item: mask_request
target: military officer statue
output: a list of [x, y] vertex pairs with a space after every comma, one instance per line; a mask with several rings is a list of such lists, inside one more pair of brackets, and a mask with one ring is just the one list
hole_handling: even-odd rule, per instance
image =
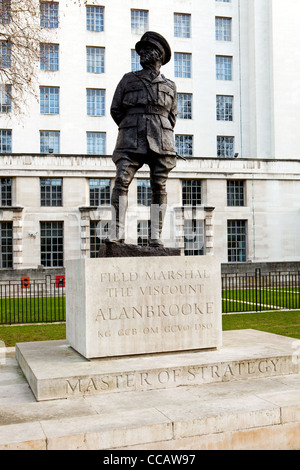
[[116, 166], [116, 177], [111, 201], [114, 211], [110, 236], [108, 242], [117, 243], [124, 243], [125, 235], [125, 219], [127, 207], [128, 188], [136, 172], [145, 164], [149, 165], [152, 196], [150, 214], [151, 224], [149, 246], [163, 246], [161, 239], [161, 234], [167, 201], [166, 183], [169, 172], [176, 166], [176, 154], [173, 129], [175, 125], [177, 111], [175, 83], [160, 74], [160, 67], [169, 62], [171, 57], [171, 50], [167, 41], [160, 34], [153, 32], [146, 32], [135, 47], [140, 59], [142, 70], [125, 74], [116, 88], [111, 107], [111, 114], [119, 129], [118, 136], [113, 156], [113, 160]]

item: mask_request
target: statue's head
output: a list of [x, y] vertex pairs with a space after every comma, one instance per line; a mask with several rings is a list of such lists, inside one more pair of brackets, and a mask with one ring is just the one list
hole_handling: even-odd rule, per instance
[[140, 41], [136, 44], [135, 48], [137, 52], [140, 56], [141, 64], [142, 66], [151, 63], [159, 61], [163, 65], [169, 62], [171, 58], [171, 50], [169, 45], [165, 38], [158, 33], [149, 31], [142, 36]]

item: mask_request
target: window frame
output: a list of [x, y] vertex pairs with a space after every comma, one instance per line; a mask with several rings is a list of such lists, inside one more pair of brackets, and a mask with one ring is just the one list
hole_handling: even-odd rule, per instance
[[60, 112], [60, 88], [53, 86], [40, 86], [40, 114], [47, 115], [58, 115]]
[[[90, 220], [90, 258], [97, 258], [100, 246], [104, 244], [106, 239], [108, 238], [108, 236], [110, 228], [110, 221], [104, 220]], [[100, 230], [100, 237], [98, 236], [99, 232]], [[99, 226], [100, 223], [100, 228]]]
[[[40, 153], [43, 154], [50, 154], [48, 153], [59, 154], [60, 152], [60, 131], [59, 131], [40, 130]], [[50, 146], [52, 141], [53, 142], [52, 147]]]
[[[247, 262], [248, 244], [248, 221], [244, 219], [228, 219], [227, 222], [227, 256], [228, 262], [235, 263]], [[242, 242], [241, 246], [238, 245]]]
[[[141, 35], [148, 31], [149, 27], [149, 10], [132, 8], [131, 11], [131, 17], [130, 15], [131, 23], [131, 33], [137, 35]], [[146, 18], [146, 20], [141, 21], [141, 16], [142, 12]], [[137, 14], [135, 19], [134, 16], [136, 14], [139, 13], [139, 16], [137, 19]]]
[[111, 204], [111, 178], [89, 178], [89, 202], [90, 206], [95, 207], [109, 207]]
[[86, 100], [87, 114], [88, 116], [101, 117], [105, 116], [106, 109], [106, 90], [101, 88], [87, 88], [86, 91]]
[[232, 18], [230, 17], [226, 17], [216, 16], [215, 19], [215, 37], [216, 41], [220, 41], [231, 42], [232, 40]]
[[13, 222], [9, 221], [2, 221], [1, 219], [0, 224], [0, 269], [8, 269], [13, 268]]
[[4, 207], [8, 207], [12, 206], [12, 178], [10, 177], [1, 177], [0, 180], [0, 206]]
[[175, 78], [192, 78], [192, 53], [176, 52], [174, 54], [174, 74]]
[[[183, 38], [191, 38], [191, 14], [187, 13], [176, 13], [175, 11], [174, 16], [174, 37]], [[188, 20], [185, 24], [184, 20]]]
[[137, 220], [137, 245], [140, 246], [149, 246], [149, 241], [151, 230], [151, 220]]
[[203, 183], [202, 179], [181, 179], [182, 197], [182, 206], [187, 207], [196, 207], [202, 205], [203, 195]]
[[191, 93], [177, 93], [177, 118], [180, 119], [188, 120], [192, 120], [193, 112], [193, 94]]
[[176, 134], [175, 137], [175, 147], [177, 152], [180, 156], [189, 158], [193, 157], [194, 149], [194, 136], [190, 134]]
[[[235, 149], [235, 137], [233, 136], [226, 136], [220, 135], [218, 136], [217, 137], [217, 157], [220, 158], [234, 158]], [[223, 147], [224, 152], [220, 151], [223, 149], [220, 147]], [[233, 139], [230, 143], [229, 139]], [[223, 142], [220, 141], [220, 139], [223, 139]]]
[[227, 206], [230, 207], [244, 207], [245, 205], [245, 180], [227, 180]]
[[40, 221], [40, 251], [41, 265], [48, 268], [60, 267], [64, 266], [64, 221], [51, 221]]
[[87, 154], [90, 155], [106, 155], [106, 132], [102, 131], [88, 131], [86, 132], [87, 144]]
[[12, 130], [10, 129], [0, 129], [0, 153], [12, 153]]
[[58, 2], [46, 1], [40, 1], [40, 26], [46, 28], [53, 28], [55, 29], [59, 27], [59, 4]]
[[40, 70], [47, 71], [58, 71], [59, 69], [59, 44], [51, 43], [41, 43], [40, 46]]
[[201, 256], [205, 254], [205, 223], [204, 219], [184, 219], [184, 256]]
[[105, 47], [99, 46], [86, 46], [86, 69], [87, 73], [101, 74], [105, 73]]
[[40, 177], [40, 207], [63, 207], [63, 178], [51, 178]]
[[138, 178], [137, 181], [137, 205], [139, 206], [150, 207], [151, 205], [152, 192], [150, 179], [142, 178]]
[[94, 5], [86, 5], [86, 30], [89, 31], [98, 32], [102, 32], [104, 31], [105, 23], [105, 8], [104, 6]]
[[216, 55], [216, 79], [219, 81], [232, 81], [233, 79], [233, 56], [225, 55]]

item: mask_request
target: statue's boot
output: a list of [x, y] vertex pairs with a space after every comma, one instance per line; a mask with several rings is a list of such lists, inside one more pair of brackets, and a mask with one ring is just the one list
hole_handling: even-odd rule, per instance
[[150, 229], [149, 246], [158, 247], [164, 247], [161, 237], [162, 229], [167, 206], [167, 192], [153, 192], [152, 195], [150, 211], [150, 219], [151, 225]]
[[129, 191], [114, 187], [112, 194], [111, 203], [113, 211], [112, 212], [112, 220], [111, 224], [110, 235], [107, 241], [110, 243], [124, 243], [125, 239], [125, 223], [126, 213], [128, 205], [128, 192]]

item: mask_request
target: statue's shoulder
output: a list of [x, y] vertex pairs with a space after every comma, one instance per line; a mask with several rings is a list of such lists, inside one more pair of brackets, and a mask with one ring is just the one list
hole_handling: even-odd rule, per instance
[[160, 76], [165, 80], [165, 81], [167, 85], [175, 91], [176, 90], [176, 86], [175, 82], [167, 78], [163, 75]]

